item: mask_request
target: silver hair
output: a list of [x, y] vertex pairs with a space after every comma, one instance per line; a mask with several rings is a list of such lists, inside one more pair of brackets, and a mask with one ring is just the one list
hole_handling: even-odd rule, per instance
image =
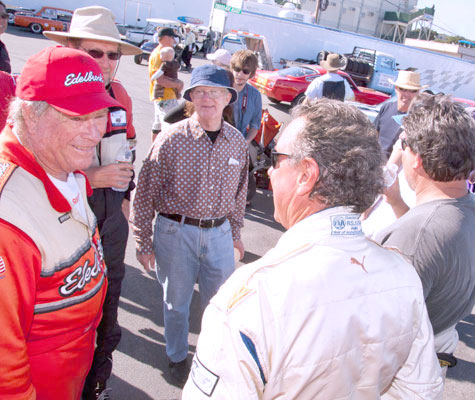
[[291, 159], [298, 162], [305, 158], [310, 158], [315, 160], [319, 166], [320, 174], [310, 196], [324, 203], [326, 207], [343, 206], [351, 206], [354, 212], [362, 212], [371, 206], [378, 194], [382, 192], [384, 183], [383, 176], [384, 157], [377, 139], [377, 132], [367, 117], [355, 107], [347, 105], [340, 101], [324, 99], [314, 101], [306, 100], [292, 111], [292, 118], [302, 117], [306, 122], [291, 146]]
[[38, 118], [48, 109], [49, 105], [44, 101], [32, 101], [26, 100], [19, 98], [14, 98], [11, 102], [9, 106], [9, 112], [8, 119], [12, 121], [17, 128], [19, 135], [27, 131], [23, 114], [22, 108], [23, 104], [28, 104]]

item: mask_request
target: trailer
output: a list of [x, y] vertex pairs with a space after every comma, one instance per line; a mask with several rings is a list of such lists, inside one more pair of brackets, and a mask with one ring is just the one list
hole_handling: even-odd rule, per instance
[[242, 31], [264, 36], [267, 41], [270, 63], [273, 68], [282, 68], [286, 60], [294, 60], [299, 59], [316, 60], [319, 51], [328, 51], [343, 54], [352, 53], [355, 46], [368, 49], [373, 49], [379, 52], [392, 55], [396, 60], [398, 69], [404, 70], [409, 69], [417, 71], [421, 74], [421, 82], [428, 85], [433, 92], [442, 92], [471, 100], [475, 99], [475, 62], [464, 60], [458, 58], [408, 46], [402, 44], [360, 34], [316, 25], [304, 17], [298, 17], [297, 13], [290, 19], [283, 16], [282, 12], [283, 8], [276, 5], [263, 4], [245, 0], [239, 13], [215, 7], [211, 10], [210, 23], [214, 31], [219, 33], [222, 37], [233, 30]]

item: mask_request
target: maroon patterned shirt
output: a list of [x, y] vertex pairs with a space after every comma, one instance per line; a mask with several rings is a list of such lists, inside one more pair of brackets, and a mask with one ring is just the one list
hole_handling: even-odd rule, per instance
[[139, 174], [137, 187], [132, 209], [133, 234], [136, 240], [138, 254], [151, 254], [153, 250], [152, 244], [153, 228], [152, 224], [156, 213], [179, 214], [194, 218], [218, 218], [226, 215], [231, 225], [233, 241], [240, 239], [240, 230], [243, 226], [248, 177], [248, 153], [246, 141], [239, 131], [224, 121], [221, 130], [214, 145], [200, 125], [195, 114], [191, 118], [178, 122], [160, 134], [152, 146]]

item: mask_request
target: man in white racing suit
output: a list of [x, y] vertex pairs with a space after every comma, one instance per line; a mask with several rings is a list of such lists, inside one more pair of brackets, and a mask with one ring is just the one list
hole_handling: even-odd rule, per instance
[[314, 102], [306, 101], [293, 111], [293, 120], [284, 131], [272, 155], [272, 167], [269, 172], [274, 193], [275, 219], [288, 229], [274, 248], [261, 259], [237, 270], [222, 287], [206, 309], [191, 372], [183, 393], [183, 399], [296, 399], [300, 400], [359, 399], [440, 399], [443, 391], [441, 372], [433, 346], [433, 333], [425, 305], [421, 283], [414, 269], [398, 252], [383, 248], [364, 237], [358, 215], [371, 205], [383, 186], [382, 168], [383, 158], [374, 128], [359, 111], [336, 100], [322, 99]]

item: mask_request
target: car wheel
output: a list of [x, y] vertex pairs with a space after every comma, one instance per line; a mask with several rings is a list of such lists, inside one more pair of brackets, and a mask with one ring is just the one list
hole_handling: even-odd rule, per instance
[[8, 23], [10, 24], [14, 24], [15, 14], [15, 12], [11, 11], [9, 11], [8, 14]]
[[31, 31], [31, 32], [39, 34], [43, 31], [41, 24], [35, 23], [31, 23], [29, 27]]
[[267, 96], [268, 100], [273, 103], [276, 104], [280, 104], [281, 102], [281, 101], [271, 97]]
[[300, 94], [292, 100], [291, 105], [292, 108], [298, 105], [303, 101], [305, 97], [305, 93], [302, 93]]
[[198, 46], [195, 44], [193, 44], [192, 50], [192, 54], [195, 55], [198, 51]]
[[143, 60], [142, 54], [138, 54], [134, 56], [134, 61], [135, 63], [140, 65], [142, 62], [142, 58]]

